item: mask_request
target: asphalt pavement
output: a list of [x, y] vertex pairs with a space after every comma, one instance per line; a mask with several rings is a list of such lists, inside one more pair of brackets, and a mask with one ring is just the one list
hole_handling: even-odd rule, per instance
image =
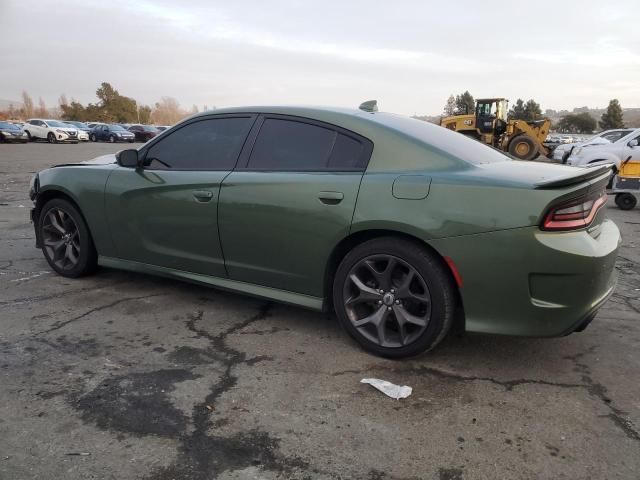
[[[334, 317], [244, 296], [145, 275], [101, 269], [94, 276], [73, 280], [54, 275], [36, 246], [29, 218], [28, 180], [33, 173], [54, 164], [76, 162], [130, 146], [103, 144], [54, 145], [42, 144], [0, 145], [0, 479], [277, 479], [635, 479], [640, 476], [640, 209], [622, 212], [610, 201], [606, 208], [625, 236], [617, 264], [619, 282], [615, 293], [586, 331], [558, 339], [528, 339], [480, 335], [450, 336], [435, 351], [410, 360], [389, 361], [366, 354], [344, 334]], [[393, 401], [359, 380], [369, 376], [414, 388], [411, 397]]]

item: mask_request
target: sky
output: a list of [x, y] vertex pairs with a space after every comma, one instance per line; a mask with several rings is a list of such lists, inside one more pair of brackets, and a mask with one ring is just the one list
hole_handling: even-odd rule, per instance
[[611, 98], [618, 98], [623, 107], [640, 107], [640, 33], [637, 0], [610, 2], [584, 0], [520, 2], [508, 1], [420, 1], [202, 0], [162, 1], [140, 0], [0, 0], [0, 99], [19, 100], [24, 89], [37, 101], [40, 96], [51, 107], [62, 93], [83, 103], [96, 102], [95, 91], [101, 82], [107, 81], [122, 93], [150, 106], [164, 95], [176, 98], [184, 108], [277, 104], [302, 104], [356, 107], [364, 100], [377, 99], [381, 110], [405, 114], [440, 114], [448, 96], [468, 90], [477, 97], [535, 98], [544, 108], [605, 107]]

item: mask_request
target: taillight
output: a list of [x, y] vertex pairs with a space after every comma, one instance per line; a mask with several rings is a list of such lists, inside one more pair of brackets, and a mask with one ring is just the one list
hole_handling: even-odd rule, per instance
[[542, 230], [560, 231], [573, 230], [584, 228], [590, 225], [599, 210], [606, 202], [606, 194], [601, 191], [598, 193], [586, 196], [579, 199], [574, 199], [552, 206], [546, 214], [541, 227]]

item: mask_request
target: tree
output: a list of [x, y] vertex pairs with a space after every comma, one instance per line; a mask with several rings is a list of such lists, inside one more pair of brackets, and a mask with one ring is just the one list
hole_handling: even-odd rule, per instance
[[48, 111], [45, 103], [42, 97], [40, 97], [39, 100], [39, 104], [38, 108], [35, 113], [39, 117], [47, 117], [48, 115]]
[[622, 109], [618, 100], [613, 98], [609, 103], [605, 113], [603, 113], [599, 122], [599, 125], [602, 130], [606, 130], [618, 128], [624, 128], [624, 125]]
[[473, 97], [467, 90], [465, 92], [455, 97], [455, 101], [456, 109], [455, 114], [473, 114], [475, 111], [475, 101]]
[[151, 118], [154, 124], [165, 125], [172, 125], [185, 116], [185, 112], [181, 110], [179, 103], [174, 97], [162, 97], [160, 102], [156, 102], [155, 107], [151, 114]]
[[534, 121], [539, 119], [542, 115], [542, 111], [540, 105], [533, 99], [529, 99], [524, 106], [524, 120], [529, 121]]
[[85, 121], [93, 119], [88, 117], [85, 107], [81, 104], [73, 99], [72, 98], [71, 103], [61, 104], [60, 105], [62, 112], [61, 118], [65, 120]]
[[24, 117], [28, 119], [29, 118], [34, 116], [34, 104], [32, 99], [26, 91], [23, 91], [22, 93], [23, 111]]
[[525, 119], [525, 108], [523, 99], [518, 98], [514, 105], [510, 109], [508, 114], [508, 118], [514, 120]]
[[122, 123], [128, 123], [137, 121], [138, 117], [138, 113], [137, 104], [135, 100], [131, 98], [123, 96], [107, 82], [103, 82], [100, 87], [96, 90], [96, 95], [100, 101], [98, 107], [101, 111], [99, 112], [102, 120]]
[[576, 114], [569, 114], [562, 117], [558, 124], [558, 128], [561, 132], [572, 133], [592, 133], [595, 129], [597, 125], [596, 120], [587, 112]]
[[58, 100], [58, 103], [61, 109], [64, 105], [68, 105], [68, 101], [66, 96], [65, 94], [61, 94]]
[[455, 114], [456, 108], [456, 98], [452, 95], [450, 95], [445, 105], [444, 110], [444, 116], [450, 116]]
[[152, 111], [151, 107], [147, 106], [148, 105], [144, 105], [139, 107], [138, 111], [139, 123], [146, 124], [150, 123], [151, 119], [151, 113]]

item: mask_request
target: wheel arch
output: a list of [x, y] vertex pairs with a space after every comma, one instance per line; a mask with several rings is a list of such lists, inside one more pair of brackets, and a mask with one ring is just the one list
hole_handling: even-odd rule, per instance
[[326, 307], [330, 310], [333, 308], [331, 291], [334, 278], [339, 265], [342, 260], [349, 251], [361, 244], [372, 239], [386, 237], [393, 237], [402, 238], [416, 244], [430, 252], [445, 268], [448, 274], [456, 295], [457, 310], [453, 328], [459, 332], [464, 331], [464, 308], [459, 286], [454, 273], [450, 265], [443, 255], [426, 241], [408, 232], [386, 228], [369, 228], [352, 232], [337, 243], [329, 255], [325, 269], [324, 284], [325, 296], [327, 300]]
[[62, 187], [47, 187], [44, 189], [39, 190], [35, 200], [35, 207], [32, 219], [35, 225], [36, 239], [36, 245], [39, 249], [41, 246], [40, 232], [38, 227], [40, 216], [42, 209], [46, 203], [53, 199], [59, 198], [67, 201], [73, 205], [77, 209], [81, 216], [93, 241], [93, 234], [91, 231], [90, 225], [85, 216], [83, 211], [78, 202], [70, 192]]

